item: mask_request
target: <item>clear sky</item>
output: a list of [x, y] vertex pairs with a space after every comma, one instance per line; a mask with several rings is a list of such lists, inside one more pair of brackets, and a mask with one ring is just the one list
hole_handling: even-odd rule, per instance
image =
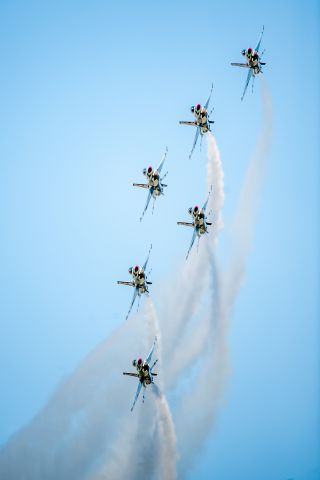
[[[225, 177], [224, 231], [220, 234], [219, 253], [222, 263], [227, 259], [231, 224], [247, 166], [261, 126], [261, 107], [258, 78], [252, 95], [250, 89], [241, 103], [246, 72], [230, 67], [230, 61], [241, 61], [241, 49], [255, 45], [264, 24], [265, 77], [273, 103], [273, 140], [245, 280], [233, 312], [230, 342], [232, 373], [221, 412], [187, 478], [316, 480], [320, 476], [319, 447], [319, 120], [319, 6], [317, 1], [250, 2], [176, 1], [149, 2], [57, 1], [0, 1], [0, 42], [1, 62], [0, 91], [0, 318], [1, 326], [0, 349], [0, 442], [1, 446], [42, 408], [60, 383], [96, 345], [123, 323], [131, 295], [115, 284], [116, 279], [127, 279], [127, 267], [143, 260], [152, 241], [152, 276], [156, 281], [171, 275], [184, 260], [188, 239], [175, 224], [185, 218], [187, 207], [205, 200], [205, 154], [197, 149], [191, 161], [187, 159], [195, 133], [177, 122], [190, 119], [190, 104], [205, 102], [213, 82], [214, 132], [221, 154]], [[145, 202], [145, 191], [132, 189], [131, 183], [143, 181], [142, 168], [159, 163], [167, 144], [168, 150], [167, 194], [156, 203], [153, 217], [148, 211], [142, 224], [138, 221]]]

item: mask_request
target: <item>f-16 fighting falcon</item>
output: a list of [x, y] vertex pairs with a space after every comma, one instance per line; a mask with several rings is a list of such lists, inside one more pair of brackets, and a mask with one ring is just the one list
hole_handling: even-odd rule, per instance
[[167, 174], [167, 171], [163, 177], [160, 177], [161, 171], [168, 151], [167, 147], [165, 153], [161, 161], [156, 170], [153, 169], [152, 166], [143, 169], [143, 174], [146, 176], [147, 182], [146, 184], [133, 183], [133, 186], [144, 188], [149, 190], [147, 199], [145, 207], [140, 218], [140, 222], [141, 221], [147, 209], [152, 196], [155, 200], [158, 196], [163, 195], [163, 188], [168, 186], [166, 184], [162, 183]]
[[254, 80], [255, 76], [262, 72], [261, 66], [267, 65], [261, 61], [262, 53], [259, 57], [259, 50], [264, 30], [264, 25], [259, 39], [259, 40], [255, 49], [250, 48], [242, 50], [242, 55], [245, 57], [246, 63], [231, 63], [232, 66], [247, 68], [249, 69], [245, 86], [243, 94], [240, 100], [243, 100], [247, 89], [250, 82], [251, 78], [253, 79], [252, 88], [253, 92]]
[[[127, 320], [129, 316], [134, 303], [138, 294], [139, 298], [139, 301], [142, 294], [149, 293], [148, 289], [148, 285], [152, 285], [152, 282], [147, 281], [147, 277], [145, 272], [148, 262], [150, 254], [152, 248], [152, 244], [149, 250], [148, 255], [142, 267], [139, 267], [138, 265], [129, 268], [128, 272], [132, 277], [132, 281], [117, 281], [118, 284], [130, 286], [134, 288], [134, 292], [131, 304], [129, 310], [127, 314], [126, 319]], [[139, 309], [139, 304], [138, 307]]]
[[191, 227], [194, 229], [193, 234], [189, 248], [187, 253], [186, 260], [187, 260], [193, 245], [196, 237], [198, 236], [198, 239], [200, 239], [200, 236], [208, 232], [208, 226], [210, 226], [213, 224], [208, 222], [205, 213], [210, 195], [212, 190], [212, 186], [211, 188], [206, 201], [201, 209], [197, 205], [188, 209], [188, 213], [192, 216], [193, 222], [192, 223], [186, 222], [177, 222], [178, 225], [181, 225]]
[[[142, 358], [134, 359], [131, 364], [136, 368], [137, 372], [138, 373], [124, 372], [123, 371], [123, 375], [133, 376], [139, 379], [139, 383], [137, 389], [133, 404], [131, 408], [131, 413], [133, 409], [140, 393], [142, 386], [145, 390], [147, 385], [154, 383], [153, 377], [158, 375], [157, 373], [153, 373], [153, 369], [158, 361], [157, 359], [150, 368], [150, 364], [151, 358], [153, 354], [157, 339], [156, 336], [151, 349], [145, 361], [142, 360]], [[145, 393], [143, 393], [143, 403], [145, 398]]]
[[207, 111], [213, 88], [212, 84], [210, 93], [207, 101], [203, 107], [199, 103], [195, 106], [191, 106], [191, 112], [195, 117], [195, 121], [179, 121], [180, 124], [187, 125], [195, 126], [197, 128], [193, 145], [192, 149], [189, 156], [190, 159], [195, 148], [199, 135], [203, 136], [206, 133], [211, 130], [209, 125], [215, 122], [209, 120], [209, 115]]

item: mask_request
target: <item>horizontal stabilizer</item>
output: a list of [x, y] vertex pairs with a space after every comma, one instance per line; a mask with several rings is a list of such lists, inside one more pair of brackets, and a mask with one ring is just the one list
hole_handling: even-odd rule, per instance
[[194, 227], [194, 224], [193, 223], [183, 222], [177, 222], [178, 225], [193, 227]]
[[231, 66], [234, 66], [246, 68], [250, 68], [248, 64], [238, 63], [231, 63]]
[[133, 186], [138, 187], [144, 188], [148, 189], [150, 187], [146, 184], [133, 183]]

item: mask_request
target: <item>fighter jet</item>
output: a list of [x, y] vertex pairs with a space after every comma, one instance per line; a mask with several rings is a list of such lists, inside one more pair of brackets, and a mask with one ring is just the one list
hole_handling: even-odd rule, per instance
[[[132, 412], [137, 400], [140, 393], [142, 387], [146, 388], [147, 385], [154, 383], [154, 376], [157, 376], [157, 373], [154, 373], [153, 370], [158, 360], [153, 363], [151, 368], [149, 364], [156, 344], [157, 338], [156, 336], [151, 349], [145, 361], [142, 360], [142, 358], [134, 359], [131, 364], [137, 369], [137, 373], [125, 372], [122, 374], [138, 378], [139, 382], [133, 404], [131, 408], [131, 412]], [[145, 389], [143, 395], [143, 403], [145, 399]]]
[[255, 76], [263, 72], [261, 67], [267, 64], [261, 61], [261, 55], [258, 54], [264, 30], [264, 25], [259, 39], [259, 40], [255, 49], [250, 48], [242, 50], [242, 55], [245, 57], [246, 63], [231, 63], [232, 66], [247, 68], [249, 69], [245, 86], [243, 94], [240, 100], [243, 100], [247, 89], [250, 82], [251, 78], [253, 79], [252, 88], [253, 92], [254, 80]]
[[187, 260], [193, 245], [196, 238], [200, 239], [201, 235], [208, 233], [208, 226], [212, 226], [212, 223], [208, 222], [205, 214], [208, 202], [212, 190], [212, 186], [211, 188], [206, 201], [201, 209], [197, 205], [188, 209], [188, 213], [192, 216], [193, 222], [192, 223], [186, 222], [177, 222], [178, 225], [188, 226], [193, 228], [193, 234], [189, 248], [187, 253], [186, 260]]
[[210, 125], [214, 123], [214, 121], [209, 120], [209, 115], [207, 110], [210, 100], [213, 88], [212, 84], [210, 93], [208, 98], [203, 108], [199, 103], [195, 106], [191, 106], [191, 113], [195, 116], [195, 121], [179, 121], [179, 124], [195, 126], [197, 130], [196, 131], [195, 137], [192, 149], [189, 156], [190, 159], [195, 148], [199, 135], [203, 136], [206, 133], [211, 130]]
[[149, 293], [148, 286], [152, 284], [152, 282], [147, 281], [147, 277], [145, 272], [148, 262], [150, 255], [151, 250], [153, 245], [151, 245], [146, 259], [142, 267], [140, 267], [137, 265], [128, 269], [129, 274], [132, 276], [132, 281], [117, 281], [117, 284], [125, 285], [133, 287], [134, 291], [132, 301], [129, 310], [127, 314], [126, 319], [127, 320], [130, 314], [132, 308], [137, 296], [139, 297], [139, 301], [142, 294]]
[[[140, 222], [141, 221], [147, 209], [152, 196], [155, 200], [158, 196], [163, 195], [163, 189], [168, 186], [162, 182], [166, 176], [168, 172], [166, 172], [164, 176], [160, 178], [161, 171], [168, 151], [167, 147], [165, 153], [161, 161], [156, 170], [154, 170], [152, 166], [147, 167], [149, 168], [144, 168], [142, 173], [146, 176], [147, 180], [146, 184], [133, 183], [133, 186], [138, 187], [144, 188], [149, 190], [147, 199], [145, 207], [140, 218]], [[154, 208], [154, 203], [153, 205], [152, 213]]]

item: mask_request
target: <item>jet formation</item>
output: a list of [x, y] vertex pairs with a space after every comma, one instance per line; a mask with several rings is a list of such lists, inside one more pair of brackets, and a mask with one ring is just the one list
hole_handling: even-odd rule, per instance
[[[142, 172], [146, 179], [145, 183], [133, 183], [133, 186], [148, 190], [147, 198], [145, 206], [140, 217], [141, 222], [149, 206], [152, 197], [153, 203], [152, 214], [154, 210], [155, 200], [164, 194], [164, 189], [168, 186], [163, 182], [168, 172], [162, 175], [162, 171], [168, 152], [167, 146], [161, 161], [155, 170], [152, 166], [144, 168]], [[137, 378], [139, 382], [131, 409], [132, 412], [143, 387], [143, 403], [145, 398], [145, 390], [147, 386], [154, 384], [154, 377], [158, 375], [152, 371], [158, 360], [157, 360], [150, 366], [151, 359], [158, 339], [155, 337], [153, 344], [149, 353], [144, 361], [140, 358], [133, 360], [132, 364], [136, 371], [134, 372], [123, 372], [123, 375], [131, 376]], [[197, 237], [199, 249], [199, 241], [202, 236], [209, 233], [209, 228], [213, 223], [207, 219], [211, 212], [207, 214], [206, 210], [212, 190], [212, 185], [205, 202], [201, 208], [197, 205], [188, 209], [188, 212], [191, 217], [191, 222], [181, 221], [176, 222], [179, 226], [192, 227], [193, 231], [191, 241], [186, 257], [187, 260]], [[191, 106], [191, 112], [194, 117], [193, 121], [180, 121], [179, 124], [192, 126], [196, 128], [195, 136], [189, 158], [191, 158], [200, 135], [201, 141], [205, 134], [211, 131], [211, 125], [215, 122], [209, 119], [213, 109], [208, 113], [209, 105], [213, 89], [212, 84], [208, 99], [202, 107], [200, 103]], [[129, 286], [134, 289], [132, 300], [126, 318], [128, 319], [136, 299], [149, 294], [148, 286], [153, 284], [148, 281], [146, 271], [152, 247], [151, 245], [146, 259], [142, 267], [138, 265], [129, 268], [128, 272], [131, 277], [131, 281], [117, 281], [118, 284]], [[241, 51], [245, 61], [244, 63], [231, 63], [232, 66], [248, 69], [247, 77], [244, 90], [241, 99], [242, 101], [252, 78], [252, 93], [255, 77], [262, 73], [262, 66], [267, 65], [260, 60], [264, 52], [260, 54], [259, 52], [264, 31], [264, 26], [255, 49], [250, 47]]]

